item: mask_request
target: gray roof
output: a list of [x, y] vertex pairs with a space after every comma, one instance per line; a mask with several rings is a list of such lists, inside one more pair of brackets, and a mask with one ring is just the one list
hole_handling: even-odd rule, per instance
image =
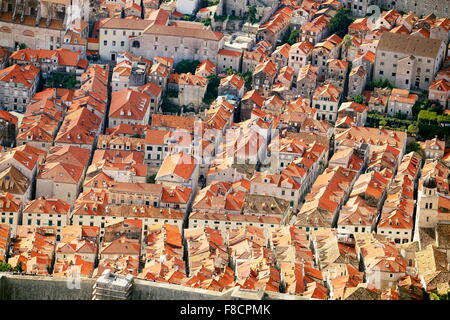
[[383, 51], [387, 51], [409, 55], [412, 55], [420, 57], [426, 57], [433, 58], [437, 57], [440, 48], [443, 42], [440, 40], [427, 38], [417, 37], [405, 34], [400, 34], [389, 32], [384, 32], [381, 36], [377, 49]]

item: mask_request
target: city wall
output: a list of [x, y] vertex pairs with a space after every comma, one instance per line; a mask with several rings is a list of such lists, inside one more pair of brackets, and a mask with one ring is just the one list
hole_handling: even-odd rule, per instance
[[[96, 279], [81, 278], [76, 284], [72, 283], [68, 285], [67, 279], [48, 276], [24, 276], [4, 274], [0, 276], [0, 300], [92, 300], [92, 288]], [[291, 300], [303, 300], [306, 298], [277, 293], [266, 293], [241, 290], [237, 287], [222, 293], [218, 292], [163, 283], [158, 283], [134, 278], [134, 282], [131, 300], [245, 300], [249, 299], [264, 300], [284, 299]]]

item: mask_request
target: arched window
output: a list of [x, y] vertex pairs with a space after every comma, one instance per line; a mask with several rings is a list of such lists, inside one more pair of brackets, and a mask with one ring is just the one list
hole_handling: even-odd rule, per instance
[[132, 47], [135, 48], [140, 48], [140, 42], [136, 40], [132, 42]]

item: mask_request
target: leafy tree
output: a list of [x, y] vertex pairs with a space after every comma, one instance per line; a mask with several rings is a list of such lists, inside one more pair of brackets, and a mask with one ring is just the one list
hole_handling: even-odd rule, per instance
[[422, 123], [433, 124], [437, 122], [437, 113], [435, 112], [430, 111], [426, 110], [421, 110], [418, 115], [418, 119], [419, 123]]
[[26, 47], [28, 46], [24, 43], [19, 43], [19, 47], [18, 45], [20, 51], [21, 50], [28, 48]]
[[4, 262], [0, 262], [0, 272], [8, 272], [13, 270], [12, 266], [8, 263]]
[[352, 39], [351, 35], [347, 34], [343, 37], [343, 46], [348, 48], [349, 47], [350, 47], [352, 40]]
[[214, 16], [214, 20], [217, 21], [225, 21], [227, 17], [226, 15], [221, 16], [216, 14], [215, 12]]
[[418, 151], [422, 150], [420, 144], [418, 142], [412, 141], [414, 142], [409, 143], [406, 148], [406, 153], [409, 153], [414, 151], [415, 152], [420, 152]]
[[346, 8], [340, 8], [342, 9], [338, 9], [334, 17], [332, 17], [330, 21], [330, 25], [329, 30], [330, 28], [331, 33], [335, 33], [341, 37], [344, 37], [348, 32], [348, 26], [355, 20], [351, 18], [351, 13], [350, 9]]
[[252, 73], [249, 71], [248, 71], [244, 73], [238, 73], [238, 75], [242, 77], [244, 79], [245, 83], [245, 89], [247, 90], [251, 90], [252, 88]]
[[299, 30], [295, 29], [296, 30], [292, 30], [288, 36], [285, 42], [289, 44], [290, 45], [292, 45], [298, 42]]
[[200, 22], [204, 24], [206, 26], [210, 26], [211, 24], [211, 18], [208, 17], [208, 18], [201, 19]]
[[414, 136], [418, 134], [419, 130], [416, 124], [413, 124], [409, 125], [407, 129], [407, 133]]
[[442, 294], [436, 293], [435, 292], [431, 292], [430, 295], [430, 300], [449, 300], [450, 298], [450, 292]]
[[220, 84], [220, 78], [215, 74], [213, 74], [208, 77], [208, 83], [206, 92], [204, 97], [203, 100], [204, 103], [209, 105], [210, 104], [217, 98], [218, 94], [218, 88]]
[[372, 81], [367, 84], [367, 88], [370, 90], [372, 90], [375, 88], [394, 88], [394, 86], [386, 79], [379, 79], [381, 80]]
[[428, 100], [428, 101], [430, 105], [427, 110], [433, 112], [437, 112], [438, 114], [442, 114], [443, 110], [443, 108], [440, 104], [434, 103], [430, 103], [432, 102]]
[[133, 138], [141, 138], [141, 135], [137, 133], [131, 136]]
[[166, 97], [164, 97], [162, 102], [161, 107], [162, 111], [165, 112], [169, 113], [178, 114], [180, 111], [180, 107], [172, 102]]
[[256, 6], [254, 5], [249, 7], [247, 21], [251, 23], [252, 24], [254, 24], [260, 21], [256, 17]]
[[156, 173], [151, 175], [147, 178], [147, 183], [152, 183], [153, 185], [156, 181], [155, 179], [156, 177]]
[[387, 124], [387, 120], [386, 119], [382, 119], [379, 123], [380, 126], [385, 127]]
[[420, 111], [423, 110], [428, 109], [431, 105], [431, 101], [430, 101], [426, 99], [426, 100], [421, 101], [417, 101], [413, 106], [412, 108], [412, 112], [413, 116], [417, 116]]
[[193, 15], [188, 15], [186, 14], [182, 16], [181, 19], [182, 20], [187, 21], [191, 21], [195, 20], [195, 16]]
[[70, 89], [74, 89], [79, 83], [79, 82], [74, 74], [70, 74], [60, 73], [53, 72], [46, 80], [46, 86], [49, 87], [57, 87]]
[[189, 72], [193, 74], [195, 71], [200, 61], [196, 60], [182, 60], [176, 65], [175, 69], [175, 73], [187, 73]]
[[362, 104], [364, 103], [364, 97], [360, 94], [355, 96], [352, 98], [352, 102], [353, 101], [357, 103]]

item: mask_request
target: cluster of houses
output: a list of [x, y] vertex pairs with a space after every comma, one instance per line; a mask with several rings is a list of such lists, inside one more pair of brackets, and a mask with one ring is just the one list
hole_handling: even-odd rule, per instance
[[[25, 30], [23, 37], [43, 38], [38, 43], [25, 39], [26, 48], [0, 40], [0, 108], [0, 239], [0, 260], [25, 273], [58, 277], [99, 277], [106, 270], [151, 281], [223, 292], [237, 286], [245, 289], [301, 296], [307, 299], [425, 299], [425, 292], [446, 292], [450, 285], [450, 207], [449, 184], [450, 152], [438, 137], [421, 142], [419, 153], [406, 148], [412, 140], [406, 132], [366, 126], [369, 113], [413, 119], [413, 106], [426, 98], [443, 106], [443, 113], [448, 113], [450, 93], [449, 56], [450, 20], [432, 14], [420, 17], [411, 12], [402, 15], [395, 7], [375, 18], [365, 17], [364, 8], [334, 0], [276, 1], [248, 1], [256, 10], [254, 21], [242, 23], [246, 36], [235, 26], [250, 13], [244, 2], [221, 1], [218, 5], [199, 9], [200, 1], [112, 1], [101, 2], [91, 33], [87, 16], [68, 22], [67, 32], [53, 9], [46, 28], [61, 31], [43, 36], [37, 30], [45, 29], [39, 15], [35, 26], [10, 22], [37, 31]], [[349, 26], [345, 37], [331, 32], [332, 18], [347, 7], [356, 18]], [[54, 74], [72, 75], [77, 82], [72, 90], [51, 82]], [[15, 32], [2, 20], [8, 12], [0, 14], [0, 35]], [[186, 20], [184, 16], [196, 14], [211, 21], [211, 25]], [[197, 60], [193, 71], [178, 72], [177, 65]], [[167, 112], [167, 103], [180, 107], [177, 113]], [[24, 16], [35, 13], [35, 3], [31, 3]], [[388, 81], [393, 88], [373, 85]]]

